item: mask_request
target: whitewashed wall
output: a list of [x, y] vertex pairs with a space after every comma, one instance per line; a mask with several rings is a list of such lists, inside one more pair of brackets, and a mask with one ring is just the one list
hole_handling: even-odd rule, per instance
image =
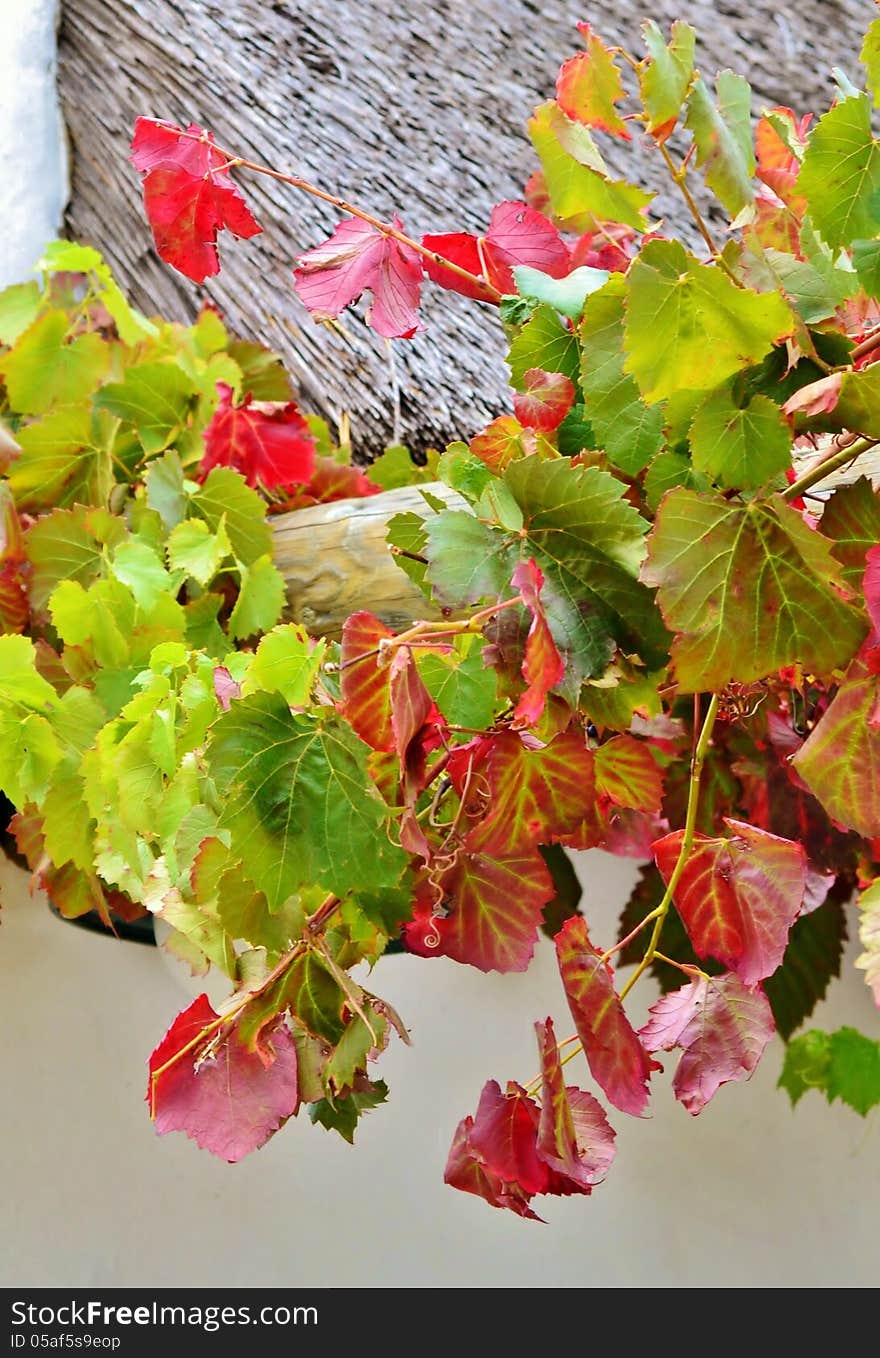
[[66, 155], [55, 87], [55, 56], [56, 0], [0, 0], [0, 201], [3, 207], [0, 222], [0, 288], [27, 277], [46, 242], [57, 235], [67, 194]]
[[[155, 1138], [143, 1104], [146, 1056], [187, 996], [181, 981], [153, 950], [97, 937], [52, 918], [42, 897], [30, 898], [25, 873], [0, 861], [0, 1086], [4, 1098], [0, 1142], [0, 1286], [348, 1285], [359, 1286], [755, 1286], [875, 1286], [880, 1275], [876, 1224], [880, 1216], [880, 1115], [864, 1121], [812, 1093], [794, 1114], [776, 1087], [782, 1045], [774, 1042], [750, 1085], [726, 1087], [700, 1119], [691, 1119], [671, 1098], [668, 1072], [655, 1081], [654, 1112], [643, 1122], [616, 1116], [620, 1152], [610, 1180], [590, 1198], [547, 1202], [547, 1227], [521, 1221], [442, 1186], [445, 1154], [457, 1119], [473, 1108], [486, 1077], [529, 1079], [536, 1065], [531, 1020], [551, 1013], [562, 1031], [570, 1031], [550, 948], [543, 943], [528, 975], [489, 978], [445, 960], [387, 959], [375, 974], [375, 987], [397, 1005], [414, 1034], [413, 1050], [393, 1044], [381, 1062], [393, 1099], [366, 1119], [354, 1150], [321, 1129], [294, 1121], [267, 1148], [237, 1167], [226, 1167], [181, 1137]], [[52, 80], [54, 5], [50, 0], [0, 0], [0, 285], [24, 277], [59, 221], [65, 195], [65, 170]], [[593, 853], [580, 858], [595, 938], [608, 942], [632, 876], [630, 866]], [[876, 1032], [877, 1015], [860, 973], [853, 972], [850, 946], [846, 980], [815, 1016], [821, 1027], [850, 1022]], [[643, 1013], [652, 996], [648, 984], [633, 995]]]

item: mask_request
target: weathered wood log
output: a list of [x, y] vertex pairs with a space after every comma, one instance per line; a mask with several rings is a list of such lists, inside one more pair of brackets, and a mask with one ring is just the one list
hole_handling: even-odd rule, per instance
[[[344, 500], [279, 515], [272, 520], [275, 562], [285, 579], [287, 590], [287, 617], [302, 623], [311, 634], [338, 638], [345, 617], [363, 608], [370, 611], [395, 630], [400, 630], [417, 618], [438, 617], [437, 611], [397, 565], [384, 540], [388, 522], [395, 514], [415, 511], [423, 515], [430, 511], [418, 487], [406, 487], [366, 498]], [[464, 500], [441, 483], [430, 483], [422, 488], [451, 507], [464, 506]]]
[[[235, 150], [281, 168], [291, 168], [387, 217], [398, 209], [412, 232], [483, 229], [495, 201], [518, 196], [535, 163], [522, 123], [536, 101], [551, 94], [556, 68], [580, 44], [573, 19], [587, 17], [606, 40], [637, 48], [645, 0], [594, 0], [582, 7], [522, 0], [272, 0], [62, 0], [59, 81], [74, 154], [68, 232], [100, 247], [135, 301], [149, 312], [191, 318], [201, 296], [214, 299], [238, 334], [257, 337], [281, 351], [306, 405], [335, 421], [348, 410], [358, 451], [376, 452], [392, 433], [394, 401], [387, 348], [349, 313], [339, 331], [315, 326], [291, 289], [292, 256], [322, 239], [335, 222], [335, 212], [271, 180], [250, 178], [246, 190], [266, 235], [223, 247], [223, 273], [200, 291], [155, 258], [140, 204], [138, 178], [127, 160], [130, 132], [137, 114], [200, 122]], [[707, 75], [726, 65], [744, 73], [754, 84], [757, 108], [783, 102], [800, 111], [828, 105], [831, 65], [840, 64], [858, 81], [857, 43], [875, 8], [866, 0], [654, 0], [649, 11], [659, 23], [685, 18], [697, 28], [699, 64]], [[420, 448], [469, 434], [507, 405], [503, 339], [493, 310], [430, 290], [424, 311], [428, 333], [397, 347], [402, 439]], [[636, 137], [632, 146], [605, 137], [603, 147], [613, 171], [661, 190], [654, 206], [671, 228], [693, 239], [693, 230], [653, 151]]]

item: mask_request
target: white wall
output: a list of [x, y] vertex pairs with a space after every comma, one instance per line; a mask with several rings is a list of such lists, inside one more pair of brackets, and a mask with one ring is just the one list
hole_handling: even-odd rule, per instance
[[0, 227], [0, 288], [28, 277], [46, 242], [57, 235], [66, 198], [66, 158], [54, 81], [56, 0], [0, 0], [0, 184], [2, 188], [2, 223]]
[[[144, 1106], [145, 1058], [187, 996], [180, 980], [153, 949], [94, 936], [51, 917], [43, 899], [28, 897], [26, 876], [11, 865], [0, 865], [3, 911], [0, 932], [0, 1087], [4, 1092], [0, 1168], [0, 1286], [347, 1285], [352, 1286], [875, 1287], [878, 1277], [880, 1117], [866, 1120], [811, 1093], [794, 1112], [776, 1085], [782, 1046], [775, 1039], [750, 1084], [726, 1086], [696, 1120], [674, 1102], [668, 1087], [673, 1060], [656, 1083], [651, 1117], [640, 1122], [615, 1113], [619, 1152], [610, 1177], [589, 1199], [545, 1200], [548, 1226], [525, 1222], [442, 1185], [445, 1156], [456, 1120], [473, 1109], [486, 1077], [529, 1079], [537, 1067], [530, 1020], [552, 1013], [562, 1034], [571, 1031], [549, 945], [525, 976], [487, 977], [446, 960], [386, 958], [374, 973], [373, 986], [398, 1006], [414, 1037], [412, 1050], [394, 1043], [378, 1065], [391, 1087], [390, 1103], [365, 1118], [355, 1147], [305, 1121], [291, 1121], [267, 1147], [233, 1168], [200, 1151], [182, 1135], [155, 1137]], [[581, 858], [596, 938], [609, 942], [630, 866], [594, 852]], [[815, 1016], [820, 1027], [851, 1022], [875, 1032], [877, 1014], [861, 975], [850, 968], [846, 980]], [[592, 1087], [580, 1059], [569, 1067], [573, 1079]], [[640, 1013], [652, 997], [640, 984], [633, 996]]]

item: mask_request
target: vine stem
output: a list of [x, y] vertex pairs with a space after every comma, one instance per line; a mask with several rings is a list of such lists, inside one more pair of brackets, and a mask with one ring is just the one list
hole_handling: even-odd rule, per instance
[[160, 1077], [186, 1056], [204, 1044], [205, 1040], [224, 1026], [232, 1024], [252, 1001], [262, 995], [277, 981], [282, 978], [291, 965], [307, 950], [312, 940], [318, 935], [340, 904], [340, 897], [330, 894], [306, 921], [302, 937], [283, 955], [257, 988], [248, 992], [235, 1004], [208, 1024], [186, 1044], [177, 1051], [161, 1066], [151, 1074], [150, 1087], [150, 1117], [154, 1120], [156, 1115], [155, 1098], [156, 1085]]
[[647, 949], [641, 961], [621, 992], [619, 997], [622, 1002], [654, 959], [661, 934], [676, 889], [693, 846], [703, 765], [708, 751], [719, 706], [719, 696], [716, 692], [711, 698], [695, 749], [691, 764], [685, 825], [677, 860], [671, 874], [663, 897], [656, 910], [656, 918]]
[[880, 347], [880, 326], [878, 326], [863, 339], [852, 351], [850, 355], [850, 361], [855, 362], [869, 353]]
[[796, 480], [782, 492], [782, 499], [789, 500], [797, 498], [814, 485], [823, 480], [833, 472], [846, 465], [864, 453], [880, 446], [880, 440], [860, 439], [826, 457]]
[[711, 255], [737, 287], [741, 287], [742, 283], [723, 256], [709, 230], [697, 204], [687, 184], [687, 175], [686, 164], [676, 167], [665, 145], [651, 138], [658, 147], [672, 179], [681, 193], [696, 225]]
[[523, 605], [523, 599], [519, 594], [510, 599], [489, 606], [473, 614], [468, 619], [460, 621], [418, 621], [402, 633], [382, 639], [379, 646], [339, 664], [340, 671], [371, 658], [394, 650], [399, 647], [430, 646], [434, 644], [445, 644], [446, 640], [477, 631], [481, 623], [500, 612], [517, 605]]
[[474, 274], [396, 228], [382, 221], [349, 201], [323, 190], [300, 176], [288, 174], [232, 153], [201, 136], [181, 131], [180, 137], [210, 145], [226, 158], [227, 163], [217, 169], [226, 170], [239, 167], [289, 185], [333, 206], [350, 216], [360, 219], [384, 235], [410, 248], [429, 261], [480, 289], [486, 301], [498, 303], [502, 295], [487, 279]]

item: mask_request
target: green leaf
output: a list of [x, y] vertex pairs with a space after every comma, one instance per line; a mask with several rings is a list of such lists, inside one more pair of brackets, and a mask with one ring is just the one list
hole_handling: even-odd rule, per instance
[[855, 240], [871, 239], [880, 232], [880, 145], [871, 135], [871, 101], [866, 94], [858, 94], [839, 103], [823, 116], [812, 130], [795, 190], [806, 197], [812, 223], [829, 246], [846, 246]]
[[647, 131], [659, 141], [665, 141], [675, 124], [694, 75], [695, 31], [686, 23], [679, 21], [672, 23], [670, 44], [665, 47], [661, 30], [652, 19], [643, 21], [642, 29], [643, 37], [651, 59], [642, 68], [639, 74], [641, 97], [649, 119]]
[[249, 874], [274, 909], [303, 886], [318, 884], [341, 895], [356, 889], [377, 890], [397, 883], [406, 861], [405, 853], [389, 841], [385, 827], [389, 813], [367, 772], [368, 749], [341, 719], [328, 712], [320, 718], [292, 714], [281, 695], [257, 693], [236, 702], [214, 725], [209, 746], [209, 763], [224, 803], [221, 824], [231, 831], [234, 850], [246, 858]]
[[387, 1027], [387, 1020], [375, 1013], [371, 1016], [372, 1032], [362, 1018], [356, 1016], [349, 1022], [326, 1068], [325, 1076], [334, 1089], [343, 1089], [352, 1085], [357, 1073], [365, 1070], [369, 1054], [375, 1046], [380, 1046]]
[[35, 712], [22, 716], [20, 712], [6, 712], [0, 705], [0, 786], [15, 806], [23, 806], [30, 802], [41, 804], [48, 790], [53, 773], [62, 758], [62, 751], [52, 726], [43, 716]]
[[23, 453], [10, 466], [8, 477], [19, 510], [38, 511], [57, 506], [70, 508], [74, 503], [100, 505], [106, 504], [113, 481], [110, 453], [93, 421], [90, 405], [68, 407], [22, 427], [15, 435]]
[[838, 589], [843, 583], [826, 538], [806, 525], [800, 514], [778, 497], [746, 505], [677, 488], [663, 499], [649, 542], [649, 556], [640, 578], [658, 589], [658, 601], [668, 628], [677, 633], [672, 652], [679, 687], [686, 692], [722, 690], [732, 679], [746, 684], [797, 662], [821, 676], [848, 662], [864, 636], [865, 626], [854, 611], [842, 602]]
[[801, 234], [802, 244], [806, 258], [802, 259], [772, 247], [762, 248], [756, 260], [753, 280], [766, 288], [778, 288], [785, 294], [805, 325], [813, 325], [834, 315], [838, 307], [857, 290], [859, 278], [852, 268], [836, 262], [832, 253], [814, 233], [805, 227]]
[[326, 641], [311, 641], [304, 627], [299, 624], [287, 624], [276, 627], [265, 635], [248, 667], [242, 689], [244, 696], [256, 691], [279, 692], [291, 707], [306, 706], [311, 700], [313, 687], [326, 651]]
[[578, 912], [583, 889], [570, 856], [560, 844], [538, 845], [542, 858], [551, 876], [555, 895], [543, 908], [542, 932], [549, 938], [554, 938], [566, 921]]
[[84, 785], [81, 777], [66, 764], [60, 770], [56, 769], [50, 786], [41, 806], [46, 849], [55, 867], [60, 868], [70, 861], [79, 871], [92, 872], [94, 865], [93, 821], [84, 800]]
[[624, 313], [623, 300], [625, 284], [623, 275], [612, 276], [604, 287], [589, 298], [580, 330], [581, 378], [585, 401], [585, 412], [600, 446], [604, 448], [610, 461], [628, 475], [636, 476], [659, 451], [663, 442], [663, 411], [661, 407], [645, 405], [634, 378], [624, 373], [623, 334]]
[[711, 487], [708, 478], [695, 470], [689, 457], [675, 451], [665, 451], [658, 455], [651, 464], [646, 474], [644, 483], [646, 498], [649, 509], [656, 513], [662, 499], [666, 492], [676, 487], [684, 487], [697, 491], [709, 491]]
[[878, 679], [860, 659], [851, 666], [832, 701], [791, 761], [797, 773], [828, 814], [841, 825], [855, 830], [869, 840], [880, 834], [880, 732], [875, 721], [878, 699]]
[[451, 443], [438, 461], [438, 475], [445, 484], [456, 491], [471, 503], [477, 502], [488, 485], [496, 479], [493, 473], [483, 460], [471, 453], [467, 445], [460, 442]]
[[830, 1104], [838, 1097], [863, 1116], [880, 1102], [880, 1043], [870, 1039], [852, 1027], [843, 1027], [832, 1033], [812, 1030], [791, 1042], [787, 1048], [784, 1066], [778, 1084], [787, 1091], [794, 1105], [811, 1087], [822, 1091]]
[[217, 574], [225, 560], [231, 555], [232, 549], [225, 527], [225, 521], [221, 518], [217, 532], [213, 533], [203, 519], [190, 519], [179, 523], [170, 533], [167, 543], [168, 565], [173, 570], [182, 570], [187, 576], [206, 586]]
[[777, 1029], [784, 1040], [788, 1040], [825, 996], [830, 980], [839, 976], [844, 944], [847, 938], [846, 917], [841, 901], [832, 897], [815, 910], [799, 918], [792, 928], [783, 960], [777, 971], [763, 982], [763, 988], [771, 1005]]
[[389, 1089], [383, 1080], [370, 1083], [369, 1088], [351, 1093], [344, 1097], [326, 1098], [308, 1106], [309, 1115], [313, 1124], [318, 1123], [329, 1130], [335, 1130], [348, 1142], [353, 1144], [358, 1120], [365, 1113], [386, 1101]]
[[107, 374], [111, 355], [110, 347], [96, 334], [86, 334], [66, 343], [70, 320], [64, 311], [50, 310], [38, 319], [19, 337], [14, 346], [0, 361], [12, 409], [20, 413], [41, 414], [57, 407], [80, 403], [93, 392]]
[[545, 303], [572, 320], [580, 320], [586, 298], [604, 285], [610, 277], [608, 271], [585, 266], [579, 267], [562, 279], [553, 278], [528, 265], [518, 265], [512, 270], [519, 295], [539, 303]]
[[394, 445], [385, 449], [367, 468], [367, 474], [371, 482], [386, 491], [409, 485], [432, 481], [436, 479], [436, 455], [432, 455], [428, 465], [420, 465], [414, 462], [409, 450], [401, 445]]
[[624, 181], [613, 181], [588, 129], [568, 118], [555, 101], [548, 101], [537, 108], [528, 125], [529, 135], [543, 168], [553, 213], [568, 230], [587, 231], [602, 222], [621, 222], [641, 231], [646, 230], [645, 211], [654, 195]]
[[249, 487], [242, 476], [232, 468], [214, 467], [200, 488], [191, 498], [192, 509], [206, 521], [213, 532], [217, 532], [225, 516], [225, 526], [236, 557], [246, 566], [252, 565], [262, 557], [271, 553], [272, 543], [271, 531], [266, 521], [266, 505], [257, 492]]
[[825, 505], [821, 522], [822, 534], [832, 541], [832, 553], [843, 569], [841, 573], [846, 585], [857, 593], [861, 590], [868, 550], [880, 543], [880, 498], [867, 477], [861, 477], [852, 484], [838, 488]]
[[281, 993], [293, 1016], [313, 1035], [335, 1042], [341, 1038], [345, 1028], [342, 1012], [345, 996], [340, 986], [320, 959], [314, 952], [307, 952], [296, 960], [284, 977]]
[[41, 294], [38, 284], [34, 281], [13, 285], [0, 292], [0, 343], [7, 345], [14, 345], [19, 337], [35, 320], [41, 304]]
[[30, 596], [32, 608], [40, 612], [45, 606], [52, 591], [60, 581], [69, 580], [87, 583], [97, 577], [102, 567], [104, 545], [113, 546], [126, 536], [123, 521], [101, 508], [90, 509], [79, 506], [71, 510], [57, 510], [39, 519], [28, 531], [26, 538], [27, 554], [32, 566]]
[[582, 404], [574, 405], [557, 429], [556, 434], [557, 447], [560, 454], [565, 457], [571, 457], [582, 451], [595, 448], [597, 444], [597, 439], [586, 413], [586, 407]]
[[627, 278], [625, 338], [628, 355], [624, 370], [633, 373], [646, 401], [658, 401], [682, 389], [712, 389], [748, 363], [757, 363], [775, 343], [791, 333], [794, 321], [783, 298], [738, 287], [716, 266], [701, 263], [677, 241], [648, 241], [630, 268]]
[[445, 718], [452, 724], [480, 730], [489, 726], [493, 722], [496, 699], [496, 674], [493, 668], [484, 668], [481, 645], [473, 643], [463, 658], [455, 655], [448, 657], [435, 654], [426, 654], [419, 658], [419, 671], [432, 698]]
[[703, 171], [708, 186], [733, 218], [754, 201], [753, 181], [755, 165], [751, 119], [751, 87], [745, 79], [728, 70], [719, 73], [716, 79], [717, 105], [713, 100], [703, 79], [698, 76], [688, 97], [685, 125], [692, 132], [696, 149], [696, 163]]
[[501, 540], [491, 527], [466, 510], [445, 510], [422, 525], [425, 537], [422, 549], [427, 555], [429, 564], [425, 576], [439, 602], [445, 606], [456, 608], [485, 599], [498, 599], [511, 592], [510, 581], [517, 559], [505, 540]]
[[869, 297], [876, 299], [880, 296], [880, 241], [856, 240], [852, 246], [852, 260], [858, 276], [859, 283]]
[[866, 32], [859, 58], [860, 62], [865, 66], [868, 78], [867, 83], [873, 94], [875, 107], [880, 107], [880, 19], [874, 19]]
[[35, 646], [29, 637], [9, 634], [0, 636], [0, 700], [33, 709], [44, 709], [57, 703], [57, 696], [53, 687], [37, 670]]
[[696, 412], [690, 432], [691, 448], [694, 468], [725, 488], [752, 489], [768, 484], [783, 474], [791, 465], [791, 432], [778, 406], [766, 396], [756, 395], [741, 405], [734, 399], [730, 382], [707, 396]]
[[841, 428], [860, 433], [871, 438], [880, 438], [880, 366], [873, 364], [866, 369], [845, 372], [842, 377], [839, 396], [834, 411], [834, 418]]
[[579, 358], [577, 340], [552, 307], [546, 304], [538, 306], [531, 317], [512, 338], [507, 361], [511, 371], [511, 384], [516, 389], [523, 388], [525, 371], [531, 368], [540, 368], [548, 372], [561, 372], [576, 384], [578, 380]]
[[289, 401], [293, 395], [290, 380], [278, 355], [267, 347], [250, 341], [234, 340], [225, 346], [229, 356], [238, 366], [242, 373], [241, 388], [242, 394], [250, 393], [255, 401]]
[[133, 538], [118, 544], [113, 555], [113, 571], [118, 580], [128, 587], [141, 608], [148, 611], [152, 609], [161, 595], [172, 595], [176, 592], [157, 552], [140, 540]]
[[283, 607], [285, 596], [284, 579], [272, 562], [271, 556], [266, 555], [248, 566], [241, 565], [241, 579], [239, 595], [229, 619], [229, 630], [231, 637], [243, 639], [266, 632], [277, 623]]
[[170, 531], [183, 520], [187, 512], [188, 498], [185, 491], [183, 470], [177, 452], [170, 450], [163, 455], [151, 461], [144, 479], [147, 505], [158, 513], [166, 530]]
[[143, 363], [128, 369], [122, 381], [106, 384], [95, 404], [134, 426], [145, 454], [151, 456], [165, 449], [173, 442], [183, 427], [194, 392], [192, 381], [174, 360]]
[[63, 642], [69, 646], [91, 645], [96, 662], [104, 668], [117, 669], [125, 665], [130, 656], [128, 640], [135, 626], [135, 604], [133, 596], [125, 586], [113, 580], [98, 580], [86, 590], [76, 580], [62, 580], [55, 589], [49, 601], [49, 608], [53, 624]]

